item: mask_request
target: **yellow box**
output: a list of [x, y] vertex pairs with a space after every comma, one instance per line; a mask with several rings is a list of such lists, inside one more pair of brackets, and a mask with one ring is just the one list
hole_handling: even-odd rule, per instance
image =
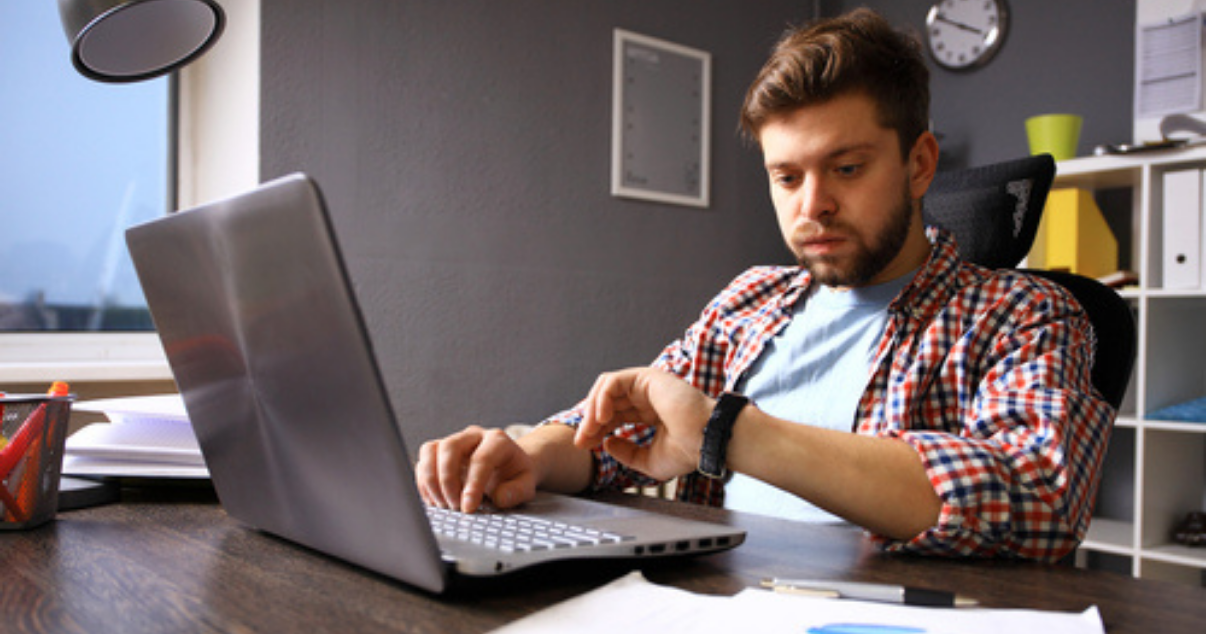
[[1105, 220], [1090, 191], [1073, 188], [1054, 189], [1049, 193], [1034, 244], [1028, 257], [1028, 266], [1033, 268], [1068, 271], [1095, 278], [1104, 276], [1118, 271], [1118, 243]]

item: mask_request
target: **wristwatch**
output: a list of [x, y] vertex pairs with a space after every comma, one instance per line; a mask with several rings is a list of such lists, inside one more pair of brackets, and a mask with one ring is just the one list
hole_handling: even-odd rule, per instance
[[705, 427], [699, 462], [697, 470], [704, 476], [717, 479], [727, 477], [727, 447], [731, 436], [734, 423], [739, 414], [749, 402], [748, 398], [738, 394], [726, 392], [720, 396]]

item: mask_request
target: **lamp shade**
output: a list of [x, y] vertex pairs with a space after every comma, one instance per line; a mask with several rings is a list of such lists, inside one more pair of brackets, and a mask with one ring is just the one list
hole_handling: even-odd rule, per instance
[[224, 10], [213, 0], [59, 0], [60, 16], [65, 33], [72, 47], [72, 61], [79, 72], [92, 79], [110, 82], [129, 82], [147, 79], [167, 73], [194, 60], [212, 46], [222, 32], [225, 22]]

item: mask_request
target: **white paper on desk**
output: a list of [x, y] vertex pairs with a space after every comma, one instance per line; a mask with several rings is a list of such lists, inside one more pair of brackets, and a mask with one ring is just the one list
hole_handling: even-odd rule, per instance
[[79, 402], [74, 409], [103, 413], [112, 422], [90, 424], [67, 438], [63, 471], [67, 475], [169, 478], [209, 478], [208, 471], [181, 398], [178, 394], [96, 400]]
[[[731, 601], [729, 597], [707, 596], [648, 582], [638, 570], [600, 588], [560, 603], [496, 630], [493, 634], [564, 634], [571, 631], [577, 634], [636, 634], [645, 632], [661, 634], [696, 634], [709, 631], [710, 614], [720, 614]], [[752, 631], [743, 629], [725, 633]]]
[[1092, 607], [1081, 613], [1071, 613], [1018, 610], [923, 608], [847, 600], [820, 599], [782, 594], [751, 588], [731, 597], [701, 595], [648, 582], [639, 572], [634, 572], [603, 587], [554, 606], [496, 630], [494, 634], [558, 634], [568, 631], [605, 634], [682, 634], [753, 632], [761, 634], [823, 634], [858, 631], [874, 631], [880, 634], [981, 634], [1031, 632], [1060, 632], [1064, 634], [1105, 634], [1097, 609]]
[[1028, 610], [925, 608], [839, 599], [826, 599], [782, 594], [760, 589], [748, 589], [734, 596], [716, 631], [739, 627], [748, 629], [726, 631], [754, 631], [760, 634], [793, 633], [825, 634], [829, 633], [859, 631], [855, 626], [867, 626], [864, 631], [874, 631], [880, 634], [965, 634], [970, 631], [979, 634], [1007, 634], [1053, 632], [1064, 634], [1104, 634], [1104, 628], [1096, 606], [1079, 613]]
[[140, 462], [125, 460], [110, 460], [68, 455], [64, 455], [62, 474], [70, 476], [97, 477], [205, 480], [211, 477], [206, 466], [176, 465], [159, 462]]
[[129, 421], [168, 421], [189, 423], [189, 421], [182, 397], [178, 394], [162, 394], [146, 396], [99, 399], [78, 402], [73, 405], [74, 410], [104, 413], [112, 423], [121, 423]]
[[70, 436], [67, 443], [66, 452], [70, 455], [113, 460], [156, 462], [185, 465], [201, 466], [205, 464], [191, 425], [172, 421], [154, 421], [156, 422], [96, 423], [87, 425]]

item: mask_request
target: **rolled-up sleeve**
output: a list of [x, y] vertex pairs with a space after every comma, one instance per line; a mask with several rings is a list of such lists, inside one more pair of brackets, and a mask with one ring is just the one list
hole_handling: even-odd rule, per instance
[[[920, 340], [953, 339], [940, 364], [925, 362], [926, 352], [911, 357], [922, 366], [915, 369], [898, 368], [895, 376], [907, 379], [887, 387], [882, 414], [872, 433], [900, 438], [915, 448], [943, 505], [936, 526], [905, 542], [873, 536], [887, 550], [935, 554], [1059, 560], [1079, 544], [1088, 526], [1100, 470], [1115, 412], [1092, 388], [1090, 374], [1095, 344], [1090, 324], [1079, 305], [1058, 287], [1037, 281], [1038, 287], [1006, 293], [993, 308], [979, 313], [969, 327], [952, 331], [947, 320], [937, 320], [930, 326], [948, 330]], [[938, 389], [916, 390], [907, 387], [912, 379], [938, 381]]]

